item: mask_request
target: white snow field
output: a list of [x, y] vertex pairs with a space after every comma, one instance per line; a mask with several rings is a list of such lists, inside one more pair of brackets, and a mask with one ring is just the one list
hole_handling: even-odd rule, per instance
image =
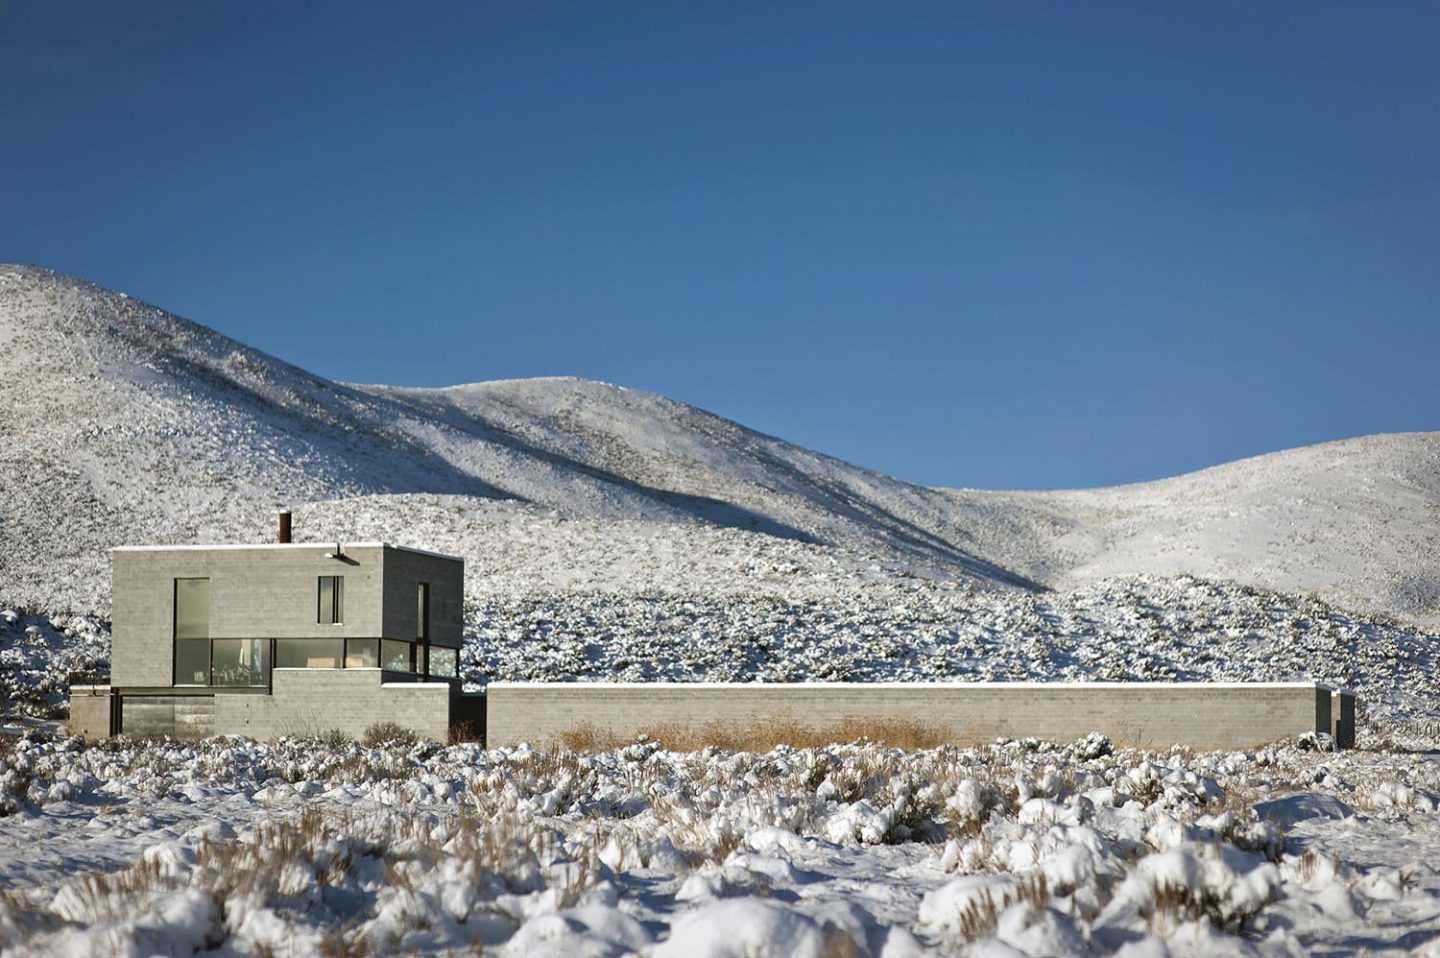
[[[0, 265], [0, 350], [10, 374], [0, 394], [0, 717], [0, 954], [343, 955], [406, 953], [701, 956], [1379, 954], [1440, 952], [1440, 769], [1440, 693], [1434, 661], [1440, 606], [1440, 434], [1375, 436], [1265, 456], [1166, 481], [1102, 490], [1020, 493], [925, 489], [811, 452], [677, 402], [607, 384], [560, 378], [414, 390], [332, 383], [144, 303], [41, 268]], [[585, 752], [547, 741], [509, 750], [382, 739], [84, 743], [61, 733], [69, 675], [108, 669], [109, 547], [140, 542], [268, 542], [278, 506], [293, 508], [298, 541], [388, 540], [463, 555], [468, 566], [464, 678], [477, 686], [496, 679], [598, 680], [1311, 679], [1354, 687], [1362, 699], [1361, 750], [1334, 753], [1321, 738], [1247, 753], [1132, 753], [1102, 740], [901, 750], [874, 743], [737, 752], [671, 752], [650, 741]]]
[[993, 955], [1256, 955], [1440, 953], [1440, 769], [1430, 757], [1362, 751], [1334, 753], [1285, 744], [1251, 753], [1118, 752], [1100, 735], [1065, 745], [1007, 741], [988, 748], [905, 751], [869, 744], [748, 753], [663, 751], [650, 742], [602, 752], [325, 740], [106, 743], [98, 746], [32, 729], [0, 743], [0, 903], [0, 951], [6, 954], [173, 955], [445, 954], [722, 956]]

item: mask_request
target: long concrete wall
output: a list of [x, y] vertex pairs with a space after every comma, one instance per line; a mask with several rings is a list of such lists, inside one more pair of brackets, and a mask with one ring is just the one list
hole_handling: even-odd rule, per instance
[[1331, 689], [1313, 684], [1049, 683], [740, 684], [658, 683], [491, 683], [487, 690], [487, 745], [546, 742], [583, 725], [611, 735], [631, 737], [657, 726], [787, 720], [817, 728], [849, 720], [878, 718], [919, 722], [936, 727], [957, 743], [986, 743], [1000, 736], [1069, 741], [1099, 730], [1119, 743], [1156, 747], [1179, 745], [1209, 749], [1246, 748], [1309, 731], [1331, 732]]

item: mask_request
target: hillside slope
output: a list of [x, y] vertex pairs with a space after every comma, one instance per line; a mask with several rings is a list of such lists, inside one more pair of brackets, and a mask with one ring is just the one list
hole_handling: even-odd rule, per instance
[[[79, 280], [31, 267], [0, 267], [0, 348], [17, 374], [0, 394], [0, 520], [0, 591], [13, 601], [51, 608], [103, 606], [106, 548], [123, 542], [263, 538], [276, 506], [390, 495], [396, 509], [409, 510], [408, 495], [457, 497], [468, 505], [504, 503], [519, 516], [564, 515], [733, 529], [939, 567], [942, 574], [1000, 586], [1025, 587], [1031, 584], [974, 554], [946, 495], [824, 457], [674, 401], [610, 385], [567, 379], [488, 383], [432, 391], [332, 383], [184, 319]], [[300, 535], [315, 540], [349, 537], [359, 521], [342, 510], [323, 526], [299, 524]], [[441, 537], [467, 555], [489, 548], [493, 542], [469, 542], [453, 521]], [[384, 537], [415, 541], [399, 515], [385, 526]]]
[[1030, 493], [926, 489], [821, 455], [667, 398], [577, 378], [502, 381], [429, 390], [329, 382], [183, 318], [76, 279], [33, 267], [0, 265], [0, 346], [8, 375], [0, 396], [0, 599], [36, 608], [104, 612], [108, 607], [107, 547], [127, 542], [266, 541], [278, 506], [294, 507], [300, 540], [386, 538], [458, 553], [467, 558], [471, 597], [562, 591], [773, 596], [834, 595], [903, 576], [1003, 589], [1076, 588], [1116, 576], [1185, 574], [1322, 597], [1350, 608], [1440, 625], [1440, 433], [1375, 436], [1261, 456], [1169, 480], [1107, 489]]
[[953, 498], [979, 534], [976, 545], [993, 559], [1056, 588], [1074, 587], [1114, 576], [1137, 574], [1187, 574], [1298, 593], [1317, 593], [1348, 608], [1387, 613], [1429, 625], [1440, 622], [1440, 432], [1372, 436], [1323, 444], [1246, 459], [1172, 479], [1105, 489], [1036, 493], [952, 492]]

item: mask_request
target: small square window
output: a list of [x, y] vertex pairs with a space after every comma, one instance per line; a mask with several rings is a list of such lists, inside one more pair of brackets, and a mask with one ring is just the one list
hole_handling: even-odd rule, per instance
[[429, 672], [431, 676], [443, 678], [456, 678], [458, 667], [458, 650], [444, 647], [431, 646], [428, 654]]
[[397, 640], [385, 639], [381, 641], [381, 668], [388, 671], [413, 673], [415, 669], [414, 652], [416, 646], [412, 643]]
[[345, 639], [345, 668], [377, 668], [379, 664], [379, 651], [380, 641], [376, 639]]

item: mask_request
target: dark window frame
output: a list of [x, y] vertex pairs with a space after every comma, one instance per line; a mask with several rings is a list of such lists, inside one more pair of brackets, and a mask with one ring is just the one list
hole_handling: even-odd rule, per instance
[[[210, 610], [209, 576], [176, 576], [172, 580], [172, 687], [208, 687], [212, 677], [212, 656], [208, 623]], [[206, 634], [202, 637], [180, 637], [179, 620], [181, 586], [182, 582], [202, 581], [206, 582]], [[204, 642], [206, 646], [206, 681], [202, 685], [192, 682], [181, 683], [179, 679], [180, 641], [192, 643]]]
[[411, 659], [415, 673], [426, 679], [429, 679], [429, 657], [431, 614], [431, 601], [430, 584], [426, 582], [417, 582], [417, 626], [416, 647]]
[[[344, 575], [330, 575], [317, 577], [317, 624], [326, 625], [344, 625]], [[328, 580], [330, 587], [330, 602], [328, 611], [325, 607], [325, 584]]]
[[[340, 670], [344, 668], [345, 648], [345, 639], [338, 636], [307, 636], [303, 637], [290, 637], [274, 640], [271, 667], [282, 669], [299, 669], [321, 671]], [[289, 659], [299, 653], [303, 653], [306, 663], [302, 665], [280, 663], [281, 658]], [[310, 658], [328, 658], [334, 665], [309, 665]], [[320, 651], [321, 655], [313, 655]]]
[[[380, 638], [363, 638], [347, 637], [344, 641], [344, 656], [342, 660], [342, 668], [380, 668]], [[358, 664], [350, 665], [352, 647], [358, 651], [352, 658], [361, 659], [368, 657], [361, 653], [365, 651], [373, 652], [374, 665], [368, 665]]]

